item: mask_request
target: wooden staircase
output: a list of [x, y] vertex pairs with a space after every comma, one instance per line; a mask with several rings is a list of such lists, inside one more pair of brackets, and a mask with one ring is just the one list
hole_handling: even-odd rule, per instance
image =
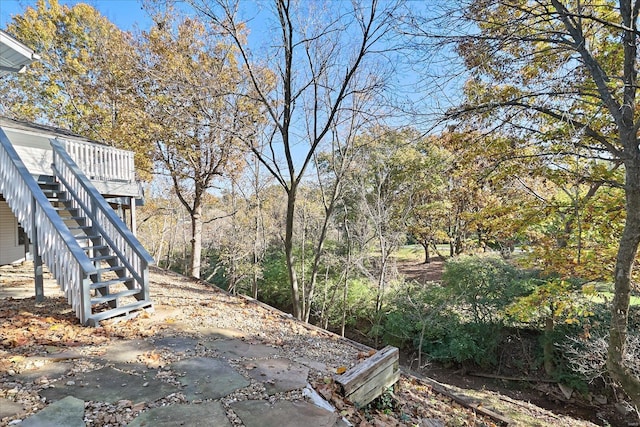
[[149, 294], [148, 266], [154, 261], [65, 150], [64, 143], [58, 140], [50, 140], [53, 152], [52, 176], [34, 178], [27, 169], [4, 132], [0, 128], [0, 191], [30, 239], [34, 258], [36, 290], [36, 299], [42, 299], [42, 263], [46, 264], [82, 324], [96, 326], [103, 320], [120, 316], [129, 316], [141, 309], [153, 309]]
[[96, 227], [90, 224], [89, 218], [84, 214], [80, 208], [75, 207], [69, 193], [61, 188], [61, 184], [53, 177], [39, 177], [37, 182], [39, 187], [57, 212], [80, 247], [86, 254], [96, 269], [95, 273], [89, 275], [90, 301], [91, 312], [87, 320], [89, 325], [95, 326], [102, 320], [114, 317], [123, 316], [127, 317], [138, 310], [152, 308], [152, 303], [146, 296], [142, 287], [137, 286], [136, 278], [129, 272]]

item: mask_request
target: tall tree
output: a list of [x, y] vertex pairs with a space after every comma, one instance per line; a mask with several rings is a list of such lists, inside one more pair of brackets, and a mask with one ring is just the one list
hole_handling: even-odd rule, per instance
[[356, 230], [352, 230], [352, 234], [360, 234], [359, 240], [366, 242], [365, 251], [376, 254], [368, 259], [372, 262], [365, 270], [377, 285], [376, 302], [376, 314], [381, 311], [386, 291], [390, 281], [393, 254], [406, 239], [407, 221], [412, 210], [415, 206], [415, 197], [419, 189], [424, 188], [424, 179], [416, 174], [427, 173], [426, 169], [415, 169], [415, 164], [418, 153], [415, 147], [419, 138], [414, 130], [398, 130], [386, 128], [376, 128], [359, 138], [359, 154], [347, 177], [349, 187], [343, 196], [343, 204], [348, 205], [352, 216], [359, 217], [360, 222], [367, 223]]
[[424, 264], [431, 263], [431, 248], [437, 249], [437, 242], [447, 240], [447, 219], [451, 210], [451, 205], [447, 197], [448, 172], [450, 168], [451, 153], [441, 144], [438, 137], [433, 136], [428, 138], [419, 138], [416, 142], [406, 161], [405, 165], [415, 185], [415, 191], [410, 194], [406, 194], [407, 199], [405, 203], [411, 206], [406, 222], [407, 230], [424, 249]]
[[562, 0], [526, 1], [498, 0], [472, 0], [458, 2], [462, 7], [448, 13], [447, 19], [457, 16], [472, 25], [455, 27], [470, 29], [468, 34], [447, 39], [455, 43], [471, 76], [466, 87], [466, 104], [451, 114], [457, 118], [473, 112], [484, 127], [503, 125], [537, 145], [540, 154], [553, 158], [568, 153], [608, 162], [612, 171], [618, 163], [624, 167], [624, 180], [605, 183], [624, 188], [626, 217], [619, 242], [613, 275], [615, 286], [607, 366], [612, 377], [619, 382], [636, 405], [640, 405], [640, 381], [623, 361], [627, 350], [628, 317], [632, 279], [640, 237], [640, 149], [638, 135], [640, 116], [636, 103], [638, 92], [637, 72], [638, 62], [638, 19], [640, 0], [600, 1]]
[[[314, 156], [329, 134], [340, 111], [355, 108], [351, 101], [354, 95], [366, 96], [380, 90], [383, 82], [382, 50], [381, 41], [390, 33], [392, 10], [396, 7], [394, 2], [335, 2], [330, 9], [319, 3], [275, 0], [270, 11], [275, 21], [273, 30], [274, 39], [269, 41], [271, 48], [257, 56], [246, 45], [246, 24], [239, 19], [239, 2], [188, 0], [190, 4], [217, 26], [221, 27], [235, 41], [239, 57], [248, 71], [255, 96], [269, 120], [271, 131], [265, 138], [266, 150], [252, 145], [253, 152], [284, 189], [287, 201], [287, 213], [284, 243], [294, 317], [303, 319], [303, 310], [294, 255], [294, 224], [298, 189]], [[259, 64], [266, 64], [274, 73], [275, 82], [265, 81], [263, 69]], [[378, 62], [374, 73], [374, 60]]]
[[221, 178], [236, 173], [244, 163], [241, 149], [241, 138], [247, 138], [252, 132], [246, 123], [252, 123], [251, 115], [253, 110], [250, 103], [234, 94], [245, 83], [242, 70], [235, 60], [234, 48], [218, 37], [213, 38], [201, 23], [193, 19], [184, 19], [176, 23], [166, 15], [156, 16], [157, 25], [144, 35], [140, 48], [142, 59], [140, 66], [140, 94], [145, 101], [147, 113], [150, 119], [148, 125], [155, 141], [155, 156], [158, 172], [170, 177], [176, 195], [189, 214], [191, 222], [191, 249], [188, 274], [194, 277], [200, 277], [203, 223], [203, 203], [208, 191], [218, 184]]
[[0, 112], [13, 118], [57, 126], [123, 148], [133, 150], [140, 175], [145, 178], [150, 178], [150, 141], [146, 132], [144, 112], [135, 89], [135, 69], [133, 65], [137, 63], [137, 52], [132, 35], [122, 31], [91, 6], [81, 3], [71, 6], [59, 4], [58, 0], [38, 0], [33, 7], [27, 7], [21, 15], [14, 16], [6, 29], [39, 54], [42, 59], [32, 64], [25, 73], [12, 75], [0, 81], [0, 89], [4, 93], [0, 100]]

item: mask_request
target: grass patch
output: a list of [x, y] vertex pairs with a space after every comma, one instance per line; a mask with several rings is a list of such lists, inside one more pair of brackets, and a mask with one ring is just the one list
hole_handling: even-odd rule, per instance
[[399, 248], [393, 255], [397, 260], [404, 261], [416, 261], [421, 260], [424, 256], [424, 251], [421, 245], [404, 245]]
[[[598, 282], [595, 287], [598, 294], [593, 300], [598, 303], [609, 303], [613, 300], [614, 294], [614, 284], [612, 283]], [[634, 296], [632, 295], [630, 299], [630, 306], [640, 306], [640, 296]]]
[[[393, 255], [394, 258], [400, 261], [424, 261], [424, 248], [418, 244], [412, 245], [404, 245], [399, 248]], [[438, 251], [445, 256], [449, 255], [449, 244], [437, 244]], [[437, 255], [434, 250], [430, 246], [430, 253], [432, 257], [436, 257]]]

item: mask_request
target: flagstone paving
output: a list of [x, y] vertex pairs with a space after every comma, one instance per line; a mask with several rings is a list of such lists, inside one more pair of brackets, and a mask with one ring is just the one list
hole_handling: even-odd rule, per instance
[[153, 378], [150, 374], [139, 376], [117, 370], [111, 367], [105, 367], [100, 369], [84, 373], [77, 373], [70, 379], [66, 378], [50, 383], [52, 387], [41, 390], [40, 395], [51, 401], [56, 401], [68, 396], [73, 396], [86, 401], [95, 401], [115, 403], [121, 400], [129, 400], [137, 402], [152, 402], [172, 393], [178, 392], [179, 388]]
[[225, 410], [219, 402], [206, 402], [208, 403], [186, 405], [182, 404], [154, 408], [141, 414], [132, 422], [127, 425], [130, 427], [175, 427], [177, 420], [181, 421], [179, 425], [193, 427], [208, 427], [212, 426], [221, 427], [233, 427], [227, 418]]
[[179, 375], [179, 380], [184, 386], [183, 393], [188, 401], [211, 399], [218, 399], [227, 395], [236, 390], [249, 386], [250, 382], [223, 360], [212, 358], [192, 358], [179, 361], [168, 367]]
[[[266, 400], [268, 396], [297, 392], [303, 397], [308, 384], [309, 367], [280, 356], [277, 348], [228, 337], [236, 335], [233, 331], [217, 331], [205, 342], [187, 336], [173, 335], [147, 340], [134, 340], [112, 343], [103, 354], [89, 355], [78, 361], [85, 367], [83, 371], [71, 362], [50, 358], [44, 366], [16, 375], [16, 380], [25, 382], [30, 381], [47, 385], [38, 393], [51, 404], [17, 425], [24, 426], [84, 426], [83, 416], [86, 402], [128, 405], [144, 409], [129, 425], [134, 426], [211, 426], [230, 427], [236, 425], [269, 427], [310, 426], [339, 426], [346, 425], [327, 402], [321, 405], [299, 400]], [[231, 414], [220, 401], [240, 390], [252, 390], [253, 400], [230, 400]], [[1, 403], [3, 417], [16, 415], [24, 411], [22, 405]], [[151, 354], [166, 362], [150, 367], [148, 360]], [[170, 375], [174, 378], [174, 382], [158, 379]]]
[[263, 359], [257, 360], [248, 365], [249, 371], [249, 375], [256, 380], [264, 383], [266, 391], [269, 395], [304, 388], [307, 383], [308, 369], [286, 359]]
[[0, 398], [0, 419], [11, 416], [21, 414], [25, 411], [23, 405], [10, 400], [5, 398]]
[[344, 424], [339, 424], [339, 418], [337, 414], [318, 407], [312, 404], [305, 402], [301, 402], [279, 401], [273, 404], [266, 401], [244, 401], [232, 404], [231, 406], [241, 419], [246, 427], [298, 427], [302, 426], [309, 427], [330, 427]]
[[125, 341], [113, 343], [106, 351], [101, 358], [108, 362], [121, 362], [128, 363], [137, 361], [139, 357], [149, 351], [154, 349], [153, 343], [142, 340], [128, 340], [130, 341]]
[[207, 341], [203, 342], [204, 347], [208, 349], [215, 350], [223, 357], [227, 359], [250, 358], [263, 358], [272, 357], [279, 354], [277, 348], [259, 344], [250, 344], [246, 342], [238, 340], [215, 340], [213, 341]]
[[20, 427], [85, 427], [84, 419], [84, 401], [71, 396], [68, 396], [48, 406], [38, 413], [20, 423]]

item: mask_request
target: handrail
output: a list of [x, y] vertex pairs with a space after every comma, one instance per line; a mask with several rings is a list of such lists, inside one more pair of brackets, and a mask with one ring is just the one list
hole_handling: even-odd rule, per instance
[[[54, 157], [53, 168], [57, 176], [73, 197], [75, 205], [84, 211], [92, 226], [100, 230], [102, 235], [122, 261], [133, 267], [139, 265], [141, 271], [146, 270], [149, 264], [153, 264], [154, 260], [124, 223], [117, 215], [66, 151], [59, 139], [51, 139], [50, 143], [53, 149]], [[137, 273], [136, 269], [129, 268], [132, 273]]]
[[135, 181], [135, 173], [133, 153], [129, 151], [94, 143], [79, 141], [63, 140], [64, 148], [70, 156], [84, 173], [89, 178], [102, 181], [119, 180], [131, 183]]
[[85, 302], [83, 297], [85, 280], [89, 275], [97, 273], [97, 269], [91, 262], [42, 191], [20, 158], [4, 131], [0, 128], [0, 191], [27, 234], [33, 241], [36, 236], [41, 249], [42, 259], [58, 282], [81, 321], [85, 321], [86, 311]]

